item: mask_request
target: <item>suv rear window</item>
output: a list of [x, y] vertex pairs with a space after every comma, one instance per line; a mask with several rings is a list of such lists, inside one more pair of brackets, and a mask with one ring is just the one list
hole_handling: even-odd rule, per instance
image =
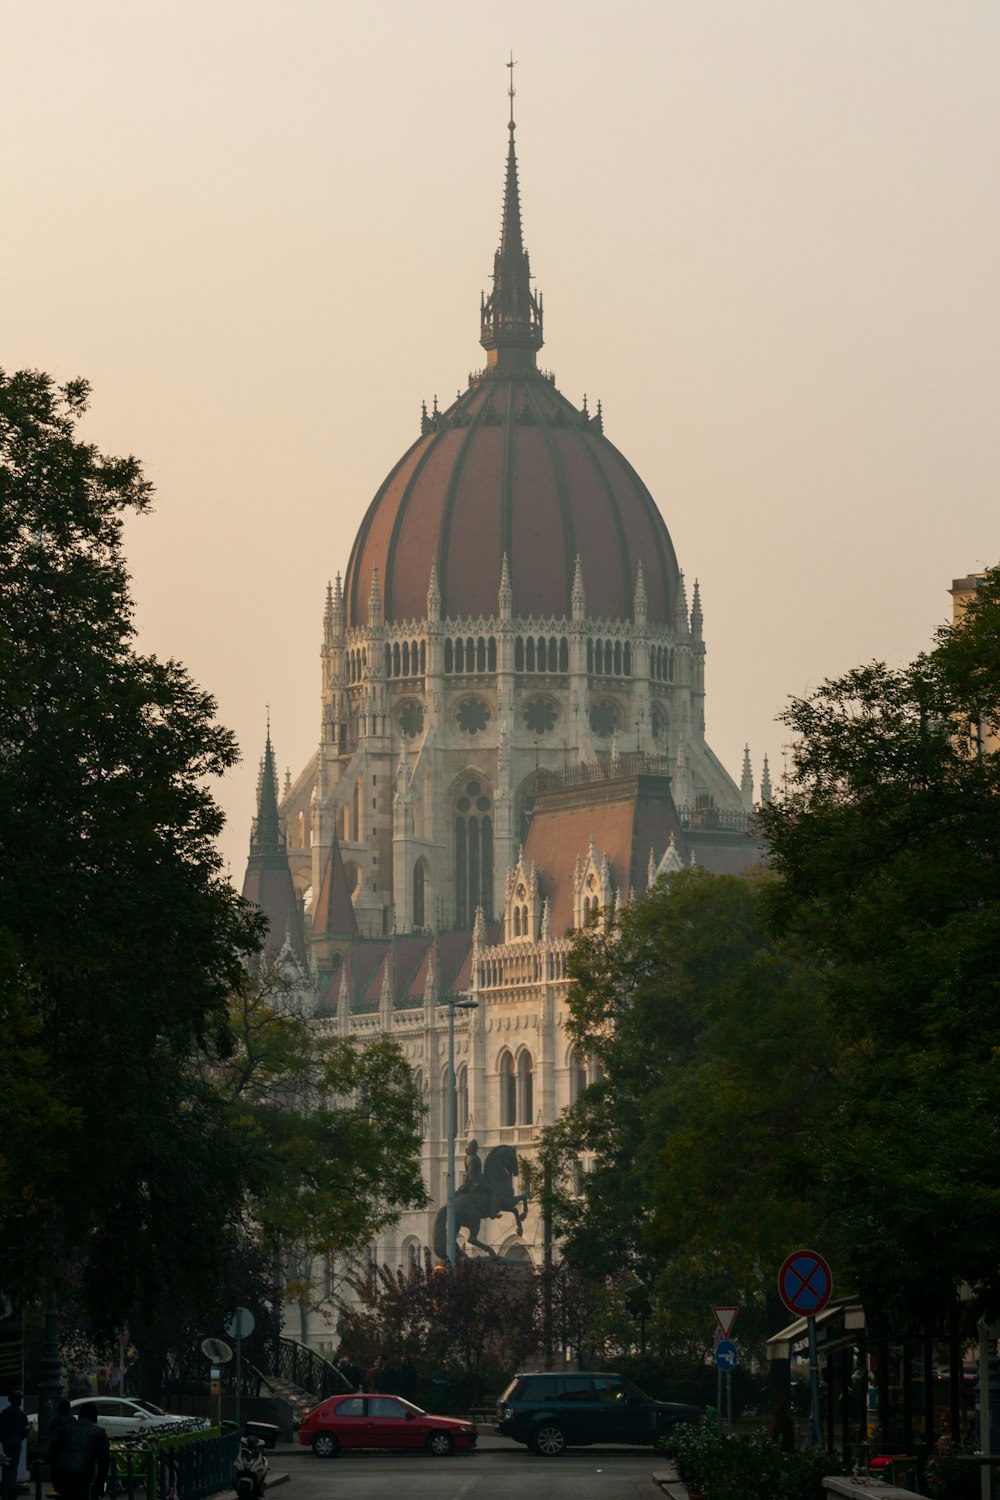
[[514, 1393], [508, 1391], [503, 1399], [513, 1394], [517, 1401], [593, 1400], [593, 1384], [590, 1377], [581, 1375], [537, 1374], [524, 1377]]

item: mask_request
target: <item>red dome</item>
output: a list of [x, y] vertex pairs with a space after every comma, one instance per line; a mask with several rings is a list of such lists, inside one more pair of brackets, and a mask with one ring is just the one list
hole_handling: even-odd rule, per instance
[[642, 559], [649, 622], [673, 623], [679, 572], [668, 531], [647, 489], [621, 454], [603, 435], [601, 420], [575, 409], [537, 369], [535, 359], [543, 341], [543, 302], [534, 292], [522, 233], [513, 118], [510, 119], [500, 246], [494, 258], [493, 288], [480, 307], [481, 342], [487, 353], [488, 370], [445, 412], [424, 419], [422, 436], [395, 467], [372, 502], [354, 544], [344, 585], [348, 627], [367, 626], [373, 571], [378, 570], [386, 623], [424, 619], [432, 562], [437, 562], [442, 618], [496, 616], [503, 557], [508, 558], [515, 617], [569, 617], [576, 558], [580, 557], [588, 618], [631, 618], [638, 565]]
[[367, 625], [373, 568], [378, 570], [385, 622], [425, 619], [432, 561], [437, 561], [443, 618], [496, 616], [503, 556], [508, 556], [515, 617], [569, 617], [576, 556], [580, 557], [588, 618], [631, 618], [638, 562], [642, 560], [649, 623], [673, 622], [679, 571], [667, 528], [648, 490], [615, 446], [602, 435], [600, 420], [576, 410], [545, 376], [533, 371], [509, 377], [490, 371], [444, 412], [426, 420], [427, 431], [407, 452], [377, 492], [355, 540], [344, 584], [348, 628]]

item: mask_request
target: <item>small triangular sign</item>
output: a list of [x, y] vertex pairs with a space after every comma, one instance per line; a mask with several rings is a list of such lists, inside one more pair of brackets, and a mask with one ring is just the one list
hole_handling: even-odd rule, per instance
[[714, 1307], [715, 1318], [724, 1338], [728, 1338], [734, 1325], [740, 1309], [734, 1306]]

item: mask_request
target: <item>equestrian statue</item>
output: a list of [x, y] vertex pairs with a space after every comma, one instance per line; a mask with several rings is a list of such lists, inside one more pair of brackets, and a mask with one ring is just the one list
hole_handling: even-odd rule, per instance
[[[528, 1202], [527, 1193], [514, 1194], [513, 1179], [519, 1175], [519, 1164], [516, 1150], [510, 1145], [495, 1146], [486, 1154], [485, 1163], [480, 1161], [477, 1142], [471, 1139], [466, 1150], [464, 1178], [455, 1195], [455, 1215], [456, 1231], [463, 1227], [467, 1232], [467, 1244], [474, 1246], [497, 1259], [496, 1251], [477, 1237], [483, 1219], [498, 1219], [502, 1213], [512, 1213], [515, 1219], [517, 1236], [523, 1236], [523, 1224]], [[434, 1224], [433, 1241], [434, 1254], [443, 1262], [447, 1256], [447, 1204], [438, 1209]]]

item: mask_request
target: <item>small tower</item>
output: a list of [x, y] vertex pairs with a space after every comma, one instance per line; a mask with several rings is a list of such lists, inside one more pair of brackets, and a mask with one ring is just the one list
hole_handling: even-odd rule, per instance
[[747, 743], [744, 750], [741, 780], [741, 800], [743, 807], [747, 812], [752, 811], [753, 805], [753, 794], [754, 786], [749, 747]]

